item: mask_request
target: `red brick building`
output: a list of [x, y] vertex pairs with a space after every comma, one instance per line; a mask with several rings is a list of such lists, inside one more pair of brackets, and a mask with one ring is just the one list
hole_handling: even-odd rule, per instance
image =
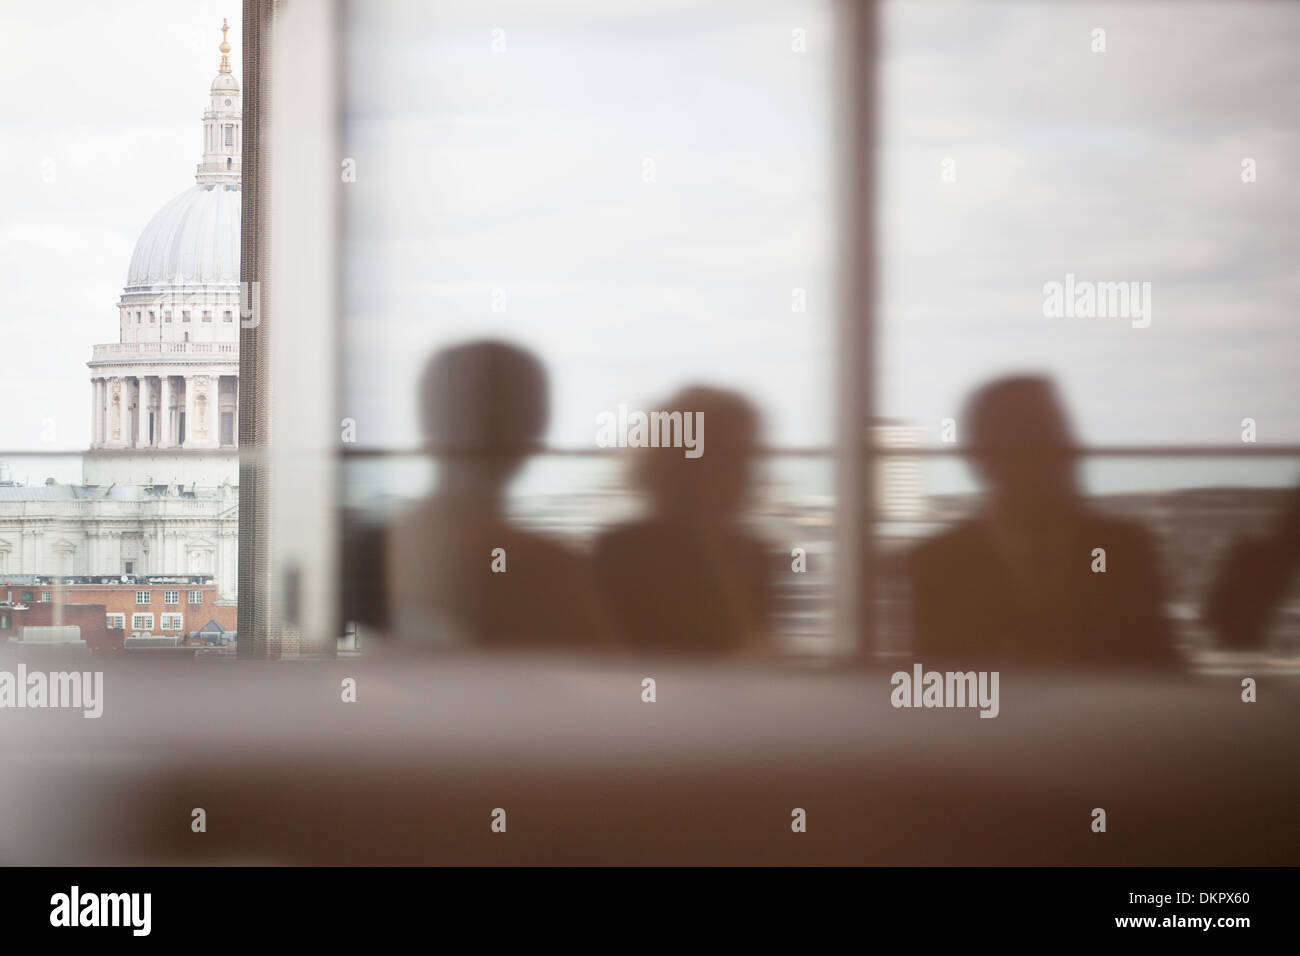
[[237, 607], [234, 602], [219, 602], [217, 586], [211, 575], [188, 575], [57, 577], [37, 575], [0, 575], [0, 602], [31, 607], [44, 604], [65, 607], [102, 605], [103, 625], [110, 631], [119, 630], [126, 635], [148, 633], [157, 636], [174, 636], [182, 640], [190, 633], [198, 631], [213, 619], [226, 631], [236, 630]]
[[79, 628], [81, 640], [93, 651], [121, 650], [124, 644], [124, 630], [107, 627], [106, 607], [102, 604], [74, 604], [47, 602], [29, 603], [8, 603], [3, 600], [4, 595], [0, 593], [0, 640], [21, 636], [23, 626], [74, 626]]

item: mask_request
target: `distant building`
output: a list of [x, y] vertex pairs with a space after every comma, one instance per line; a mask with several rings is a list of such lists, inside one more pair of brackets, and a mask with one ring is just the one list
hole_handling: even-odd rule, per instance
[[215, 580], [209, 575], [94, 576], [65, 578], [31, 575], [0, 575], [0, 607], [48, 608], [52, 623], [59, 623], [60, 609], [88, 605], [101, 606], [102, 625], [110, 630], [118, 630], [126, 636], [138, 635], [171, 636], [181, 639], [215, 621], [223, 629], [233, 632], [236, 627], [237, 609], [234, 603], [220, 600]]
[[207, 574], [224, 600], [236, 599], [238, 512], [238, 376], [240, 316], [241, 93], [232, 71], [224, 26], [220, 63], [203, 117], [203, 149], [193, 185], [165, 205], [149, 222], [137, 241], [118, 306], [118, 341], [95, 346], [91, 360], [91, 447], [84, 457], [82, 484], [26, 487], [0, 477], [0, 573], [62, 576]]
[[217, 581], [221, 598], [233, 601], [236, 596], [238, 513], [237, 490], [225, 483], [218, 487], [185, 488], [174, 485], [112, 485], [105, 487], [86, 485], [0, 486], [0, 576], [19, 574], [78, 576], [155, 574], [160, 573], [208, 575]]
[[[192, 186], [170, 201], [150, 220], [136, 243], [118, 306], [118, 342], [95, 346], [91, 362], [92, 440], [84, 465], [86, 484], [173, 482], [212, 485], [238, 482], [237, 429], [240, 309], [241, 146], [242, 142], [241, 93], [230, 67], [229, 44], [222, 39], [219, 72], [211, 84], [209, 106], [203, 117], [203, 154]], [[185, 450], [233, 450], [229, 456], [186, 456]]]
[[[914, 521], [926, 516], [926, 501], [922, 463], [920, 457], [890, 456], [879, 459], [876, 477], [876, 513], [879, 518], [890, 521]], [[880, 422], [872, 426], [871, 434], [877, 448], [886, 450], [916, 448], [921, 444], [921, 429], [915, 426], [894, 422]]]
[[[123, 630], [108, 627], [105, 605], [101, 604], [10, 603], [0, 599], [0, 642], [15, 640], [25, 644], [72, 643], [81, 642], [92, 651], [109, 651], [122, 649], [123, 643]], [[51, 632], [71, 632], [62, 634], [55, 633], [51, 639]]]

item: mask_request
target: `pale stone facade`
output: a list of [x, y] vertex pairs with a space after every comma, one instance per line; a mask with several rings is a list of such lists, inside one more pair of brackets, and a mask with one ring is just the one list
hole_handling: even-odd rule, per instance
[[0, 582], [6, 574], [36, 574], [80, 577], [101, 575], [213, 574], [222, 599], [236, 598], [237, 544], [237, 493], [232, 486], [186, 489], [176, 486], [115, 485], [106, 488], [86, 485], [0, 486]]

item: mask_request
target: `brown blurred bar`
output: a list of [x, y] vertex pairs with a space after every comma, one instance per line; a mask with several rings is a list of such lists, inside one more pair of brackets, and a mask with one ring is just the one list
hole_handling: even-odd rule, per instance
[[[0, 786], [0, 809], [12, 823], [0, 840], [0, 859], [9, 864], [481, 864], [1294, 865], [1300, 861], [1300, 772], [1293, 755], [1300, 689], [1295, 676], [1258, 668], [1185, 678], [1002, 673], [1000, 716], [982, 720], [975, 710], [892, 709], [888, 668], [812, 670], [486, 655], [401, 658], [389, 652], [378, 659], [312, 663], [110, 666], [105, 676], [105, 713], [98, 721], [67, 711], [5, 711], [0, 722], [7, 771]], [[1259, 680], [1259, 703], [1241, 702], [1240, 679], [1247, 674]], [[1090, 831], [1094, 807], [1107, 809], [1107, 833]], [[344, 677], [357, 679], [357, 702], [340, 702]], [[807, 810], [807, 833], [790, 832], [793, 809]], [[191, 833], [191, 810], [206, 810], [207, 833]], [[641, 702], [641, 680], [657, 680], [657, 702]], [[507, 833], [489, 829], [494, 808], [507, 811]]]

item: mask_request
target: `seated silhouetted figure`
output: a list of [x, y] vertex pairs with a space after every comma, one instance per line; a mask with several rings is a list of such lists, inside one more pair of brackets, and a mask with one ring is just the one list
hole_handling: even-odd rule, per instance
[[608, 531], [596, 542], [595, 561], [606, 608], [626, 645], [638, 651], [686, 653], [748, 652], [765, 646], [770, 596], [764, 546], [741, 528], [740, 519], [749, 484], [750, 461], [758, 432], [758, 415], [749, 403], [735, 393], [695, 386], [678, 392], [660, 408], [686, 416], [701, 412], [707, 438], [700, 458], [687, 458], [682, 447], [637, 448], [632, 451], [635, 477], [650, 499], [649, 517]]
[[1217, 566], [1203, 610], [1203, 619], [1213, 629], [1219, 646], [1236, 650], [1261, 649], [1267, 644], [1269, 627], [1300, 570], [1300, 488], [1291, 496], [1274, 528], [1267, 535], [1256, 537], [1242, 536], [1231, 544]]
[[548, 419], [548, 390], [545, 372], [534, 356], [506, 343], [483, 341], [445, 349], [431, 357], [420, 382], [420, 399], [423, 434], [437, 462], [437, 483], [433, 495], [402, 513], [388, 528], [385, 565], [390, 588], [390, 621], [402, 637], [426, 638], [442, 643], [536, 647], [589, 646], [606, 638], [589, 561], [574, 550], [549, 538], [514, 527], [505, 514], [506, 486], [538, 443]]
[[917, 546], [907, 559], [913, 606], [913, 649], [918, 658], [988, 659], [1013, 664], [1053, 666], [1174, 663], [1176, 658], [1163, 608], [1163, 593], [1153, 540], [1140, 526], [1092, 512], [1076, 487], [1076, 450], [1054, 389], [1046, 378], [1023, 376], [997, 380], [976, 391], [963, 418], [977, 472], [987, 488], [986, 502], [979, 515]]

